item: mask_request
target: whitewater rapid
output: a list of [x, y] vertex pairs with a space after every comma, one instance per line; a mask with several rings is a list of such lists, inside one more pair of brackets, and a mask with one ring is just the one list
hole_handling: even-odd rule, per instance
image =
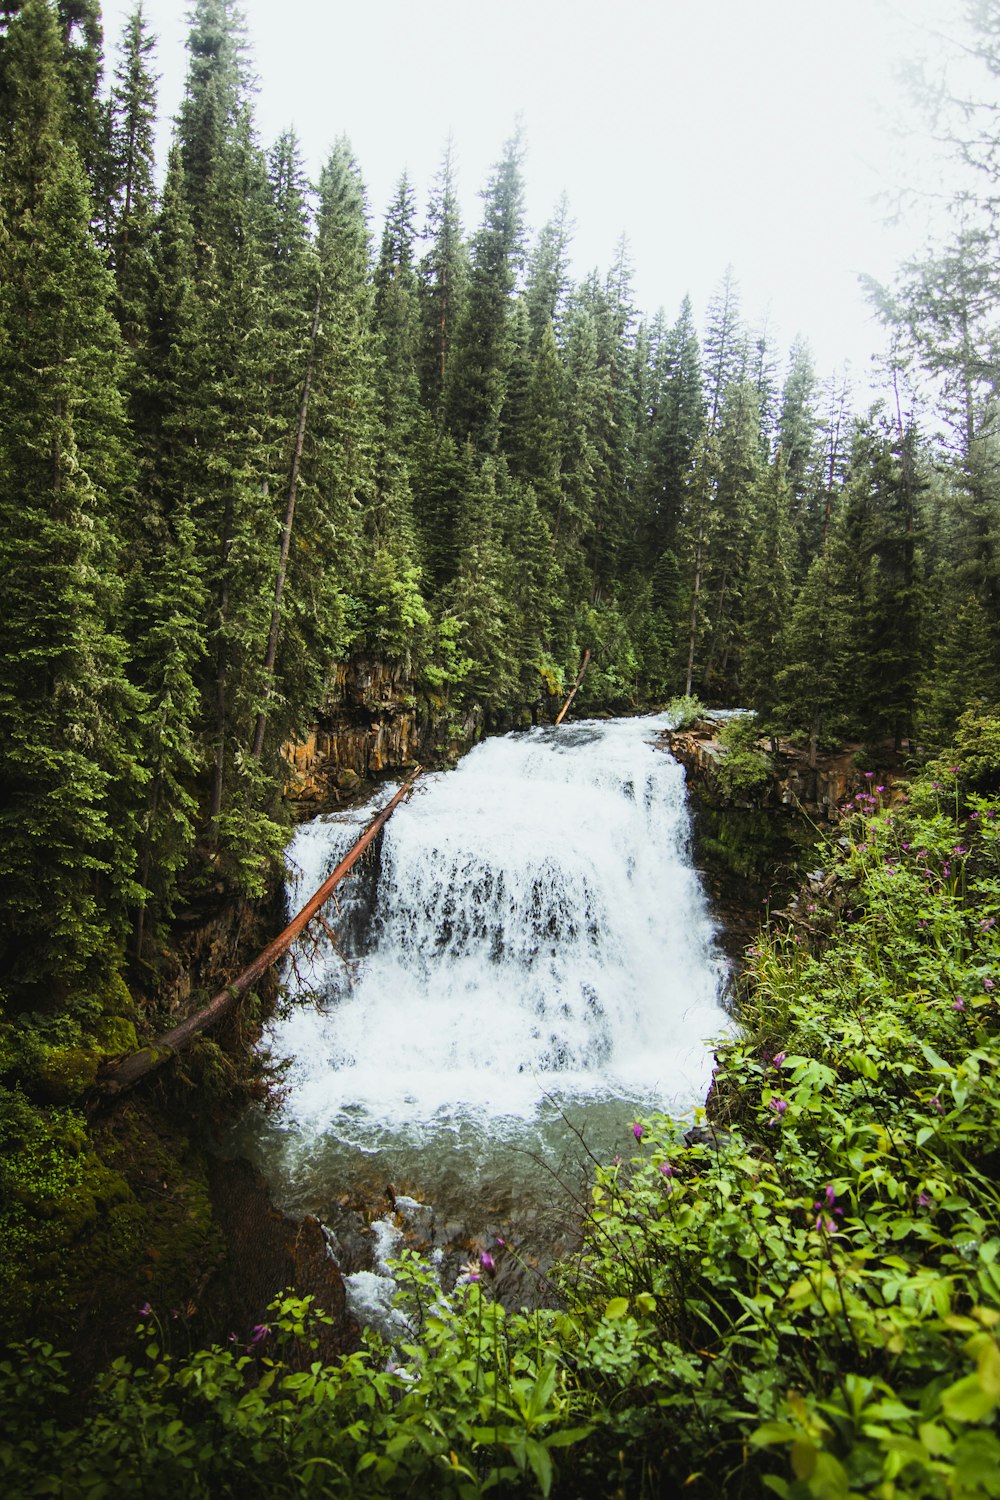
[[[505, 1131], [523, 1134], [533, 1118], [609, 1102], [620, 1111], [660, 1108], [683, 1114], [704, 1101], [711, 1077], [712, 1041], [730, 1024], [719, 1000], [724, 967], [692, 857], [682, 769], [655, 741], [669, 721], [658, 717], [549, 727], [487, 740], [469, 753], [454, 771], [424, 776], [385, 827], [373, 899], [371, 874], [357, 877], [324, 909], [338, 946], [315, 929], [298, 947], [287, 975], [291, 1003], [269, 1029], [267, 1047], [286, 1064], [284, 1101], [272, 1131], [308, 1155], [321, 1137], [370, 1153], [402, 1140], [429, 1145], [440, 1136], [501, 1138]], [[290, 910], [296, 910], [353, 842], [366, 820], [396, 789], [390, 785], [365, 809], [321, 816], [300, 828], [288, 849]]]

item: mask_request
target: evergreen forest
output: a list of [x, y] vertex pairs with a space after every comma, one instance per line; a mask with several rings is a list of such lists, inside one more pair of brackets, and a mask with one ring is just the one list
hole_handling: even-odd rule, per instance
[[[1000, 875], [994, 817], [1000, 771], [1000, 466], [996, 185], [1000, 172], [993, 106], [966, 100], [953, 148], [974, 188], [955, 199], [952, 239], [869, 294], [891, 336], [879, 400], [860, 410], [845, 376], [816, 370], [805, 337], [783, 350], [743, 312], [736, 271], [727, 270], [700, 322], [687, 297], [667, 313], [636, 307], [626, 238], [609, 268], [574, 278], [569, 203], [530, 234], [523, 203], [527, 143], [514, 128], [481, 192], [481, 222], [463, 224], [452, 144], [430, 185], [401, 180], [378, 227], [349, 140], [337, 139], [315, 183], [294, 133], [264, 144], [255, 125], [252, 65], [236, 0], [193, 0], [186, 87], [166, 161], [155, 160], [157, 48], [140, 3], [106, 55], [99, 0], [0, 0], [0, 1116], [3, 1327], [22, 1343], [2, 1366], [0, 1465], [10, 1495], [394, 1494], [737, 1495], [1000, 1495], [1000, 1322], [996, 986]], [[64, 1258], [82, 1219], [118, 1201], [80, 1104], [101, 1063], [148, 1037], [182, 912], [272, 893], [288, 832], [283, 751], [315, 724], [337, 664], [357, 659], [398, 665], [427, 723], [489, 731], [550, 720], [591, 652], [574, 712], [641, 712], [682, 697], [755, 710], [759, 731], [816, 753], [847, 740], [913, 758], [911, 803], [852, 808], [837, 859], [860, 921], [809, 918], [805, 943], [770, 935], [748, 965], [745, 1037], [726, 1046], [718, 1089], [733, 1150], [680, 1149], [663, 1121], [636, 1125], [637, 1163], [598, 1175], [586, 1275], [565, 1292], [564, 1310], [508, 1322], [477, 1283], [461, 1318], [436, 1317], [420, 1265], [409, 1266], [427, 1388], [358, 1352], [332, 1373], [308, 1358], [311, 1308], [287, 1298], [273, 1316], [289, 1356], [218, 1349], [113, 1366], [89, 1425], [79, 1428], [59, 1350], [71, 1307]], [[967, 36], [989, 102], [1000, 74], [1000, 6], [975, 0]]]

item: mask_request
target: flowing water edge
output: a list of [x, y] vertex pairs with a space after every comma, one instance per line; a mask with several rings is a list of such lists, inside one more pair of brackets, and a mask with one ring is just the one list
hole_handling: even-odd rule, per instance
[[[286, 978], [290, 1001], [264, 1039], [273, 1058], [287, 1060], [282, 1104], [243, 1123], [238, 1145], [262, 1167], [281, 1206], [332, 1223], [351, 1189], [395, 1193], [402, 1223], [418, 1228], [423, 1205], [434, 1205], [427, 1238], [517, 1236], [539, 1247], [585, 1184], [590, 1154], [605, 1161], [634, 1147], [629, 1124], [645, 1110], [665, 1109], [682, 1116], [704, 1101], [711, 1079], [712, 1043], [731, 1023], [720, 1001], [726, 968], [692, 859], [683, 770], [656, 742], [670, 720], [661, 716], [540, 728], [483, 741], [452, 771], [425, 776], [385, 828], [379, 866], [349, 877], [324, 912], [338, 941], [308, 933], [293, 954]], [[366, 807], [320, 816], [300, 827], [289, 847], [289, 911], [296, 910], [349, 848], [368, 819], [397, 789], [389, 784]], [[390, 1236], [388, 1219], [379, 1232], [377, 1262]]]

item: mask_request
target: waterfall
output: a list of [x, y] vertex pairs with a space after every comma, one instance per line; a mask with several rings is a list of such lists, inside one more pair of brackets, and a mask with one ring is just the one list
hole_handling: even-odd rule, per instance
[[[662, 1107], [683, 1113], [703, 1101], [711, 1077], [711, 1039], [728, 1025], [718, 1000], [723, 967], [690, 851], [683, 771], [655, 742], [668, 721], [661, 717], [548, 727], [488, 740], [469, 753], [455, 771], [426, 776], [385, 828], [379, 870], [349, 881], [325, 911], [338, 943], [312, 934], [293, 957], [293, 1002], [269, 1030], [268, 1046], [287, 1063], [284, 1103], [269, 1129], [289, 1202], [323, 1208], [323, 1173], [343, 1169], [325, 1160], [333, 1146], [382, 1156], [381, 1170], [407, 1180], [424, 1177], [412, 1154], [456, 1148], [449, 1170], [456, 1190], [474, 1162], [514, 1140], [523, 1144], [555, 1119], [594, 1120]], [[291, 909], [316, 887], [394, 787], [362, 811], [321, 816], [300, 829], [289, 848]]]

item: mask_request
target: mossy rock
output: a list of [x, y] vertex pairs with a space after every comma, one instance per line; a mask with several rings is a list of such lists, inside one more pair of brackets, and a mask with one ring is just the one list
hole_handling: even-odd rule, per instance
[[39, 1062], [37, 1072], [38, 1091], [46, 1101], [54, 1103], [70, 1103], [80, 1099], [96, 1082], [97, 1073], [103, 1054], [99, 1051], [81, 1046], [49, 1047]]
[[138, 1040], [134, 1022], [122, 1014], [107, 1015], [95, 1029], [95, 1036], [101, 1050], [106, 1056], [118, 1056], [132, 1053], [138, 1050]]

